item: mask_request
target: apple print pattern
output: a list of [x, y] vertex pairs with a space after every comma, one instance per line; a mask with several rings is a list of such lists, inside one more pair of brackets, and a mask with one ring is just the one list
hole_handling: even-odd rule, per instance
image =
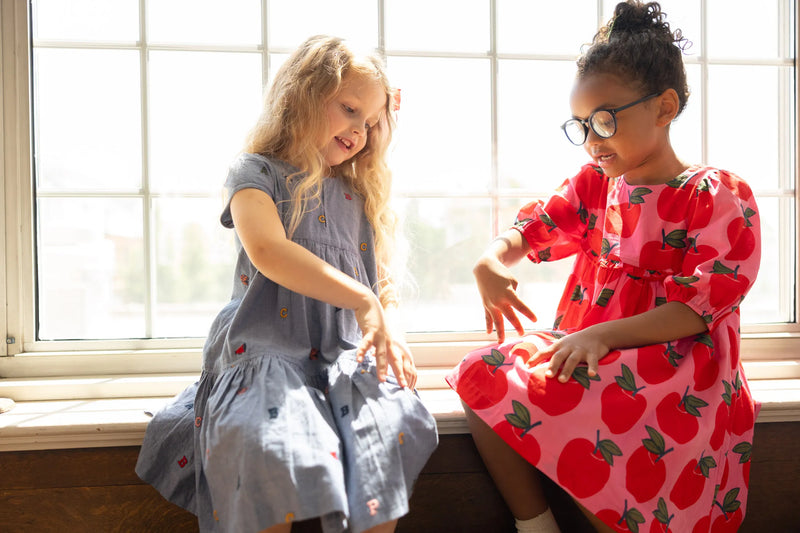
[[[538, 331], [469, 353], [445, 379], [467, 404], [520, 454], [616, 531], [717, 533], [736, 530], [744, 517], [751, 461], [753, 427], [758, 408], [751, 395], [739, 359], [739, 305], [756, 278], [760, 257], [759, 213], [751, 189], [740, 177], [717, 168], [694, 166], [663, 185], [631, 185], [621, 178], [607, 178], [598, 167], [586, 164], [576, 176], [565, 181], [550, 199], [532, 202], [521, 209], [514, 226], [530, 244], [529, 260], [537, 263], [576, 256], [551, 331]], [[600, 322], [633, 316], [671, 301], [683, 302], [704, 319], [709, 327], [705, 333], [650, 346], [613, 350], [600, 360], [599, 375], [589, 378], [586, 366], [579, 366], [566, 384], [544, 377], [544, 363], [529, 369], [526, 363], [535, 353], [562, 336]]]

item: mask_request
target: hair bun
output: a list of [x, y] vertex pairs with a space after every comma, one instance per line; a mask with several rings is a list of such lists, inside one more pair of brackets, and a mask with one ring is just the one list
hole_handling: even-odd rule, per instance
[[661, 5], [657, 2], [651, 2], [644, 4], [638, 1], [620, 2], [616, 7], [613, 18], [609, 25], [608, 32], [609, 39], [625, 34], [639, 33], [651, 31], [664, 31], [668, 34], [670, 34], [669, 24], [664, 21], [665, 15], [661, 10]]

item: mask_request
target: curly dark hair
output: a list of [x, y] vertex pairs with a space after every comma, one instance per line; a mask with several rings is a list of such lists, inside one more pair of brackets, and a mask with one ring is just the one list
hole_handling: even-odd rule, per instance
[[680, 28], [673, 31], [665, 20], [666, 16], [658, 2], [643, 3], [639, 0], [629, 0], [618, 4], [610, 21], [597, 32], [591, 44], [577, 61], [578, 70], [577, 77], [582, 79], [592, 74], [603, 73], [616, 75], [628, 82], [638, 85], [645, 94], [660, 93], [671, 87], [677, 92], [680, 103], [678, 115], [685, 109], [689, 94], [682, 54], [691, 44], [682, 34]]

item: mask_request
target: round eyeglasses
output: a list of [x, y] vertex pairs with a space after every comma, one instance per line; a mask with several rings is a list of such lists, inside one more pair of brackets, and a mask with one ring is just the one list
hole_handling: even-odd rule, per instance
[[588, 137], [589, 127], [599, 137], [606, 139], [611, 137], [616, 133], [617, 125], [616, 114], [621, 111], [646, 101], [659, 95], [661, 93], [654, 93], [622, 106], [612, 109], [599, 109], [591, 113], [588, 119], [583, 119], [573, 118], [567, 121], [561, 126], [570, 142], [578, 146], [583, 145]]

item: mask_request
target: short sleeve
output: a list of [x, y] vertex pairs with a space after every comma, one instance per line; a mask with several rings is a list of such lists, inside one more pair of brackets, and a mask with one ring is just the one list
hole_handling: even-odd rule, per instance
[[230, 167], [225, 183], [226, 197], [226, 204], [220, 218], [221, 224], [227, 228], [233, 228], [233, 222], [230, 209], [230, 202], [235, 193], [243, 189], [252, 188], [260, 190], [266, 193], [277, 203], [280, 199], [280, 181], [282, 177], [281, 170], [274, 161], [259, 155], [244, 153], [239, 156]]
[[528, 259], [538, 262], [561, 259], [575, 254], [582, 249], [581, 241], [585, 239], [591, 240], [592, 233], [601, 234], [602, 228], [597, 228], [597, 223], [605, 205], [608, 180], [597, 167], [585, 165], [577, 175], [564, 181], [554, 194], [544, 201], [540, 200], [534, 201], [526, 205], [519, 211], [513, 227], [521, 232], [531, 248]]
[[755, 280], [760, 262], [760, 217], [753, 193], [741, 178], [725, 171], [712, 170], [703, 178], [707, 182], [701, 187], [695, 201], [699, 207], [693, 210], [691, 217], [688, 221], [687, 246], [680, 273], [666, 278], [665, 283], [668, 301], [678, 301], [687, 305], [704, 318], [710, 331], [738, 307]]

